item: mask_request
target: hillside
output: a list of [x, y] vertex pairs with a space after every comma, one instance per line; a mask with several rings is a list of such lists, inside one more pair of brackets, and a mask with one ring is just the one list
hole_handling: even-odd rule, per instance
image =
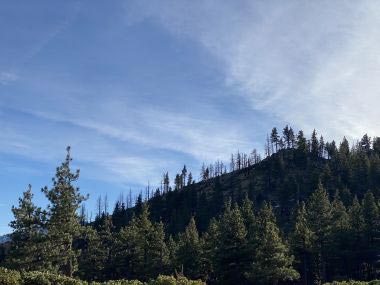
[[100, 211], [94, 222], [87, 221], [85, 215], [78, 215], [81, 204], [86, 199], [74, 185], [79, 178], [79, 171], [72, 173], [70, 147], [65, 161], [58, 167], [52, 188], [44, 188], [43, 192], [49, 202], [49, 208], [42, 209], [33, 204], [32, 188], [24, 193], [17, 206], [12, 209], [15, 218], [11, 225], [14, 230], [9, 250], [2, 259], [2, 265], [12, 269], [32, 271], [47, 271], [91, 281], [96, 280], [137, 279], [145, 282], [162, 274], [184, 275], [191, 279], [201, 279], [210, 284], [288, 284], [320, 284], [327, 281], [352, 279], [371, 280], [379, 278], [380, 224], [380, 138], [369, 138], [366, 134], [354, 145], [350, 146], [345, 138], [337, 145], [334, 141], [327, 142], [314, 131], [310, 139], [306, 139], [301, 130], [296, 137], [291, 129], [286, 126], [281, 137], [274, 127], [266, 146], [266, 156], [263, 160], [254, 150], [251, 156], [239, 153], [231, 157], [230, 173], [220, 161], [212, 165], [202, 167], [201, 180], [196, 183], [185, 167], [175, 177], [173, 190], [169, 182], [168, 174], [164, 174], [163, 187], [145, 199], [140, 195], [134, 204], [117, 201], [112, 215], [105, 211]]
[[[156, 221], [162, 220], [167, 226], [167, 232], [173, 234], [183, 231], [191, 216], [194, 216], [199, 230], [203, 233], [207, 228], [209, 220], [222, 212], [224, 203], [228, 200], [240, 203], [247, 194], [257, 208], [265, 201], [272, 203], [281, 225], [287, 230], [291, 225], [291, 217], [292, 211], [299, 202], [307, 200], [317, 187], [319, 182], [323, 184], [332, 199], [337, 191], [347, 207], [355, 195], [361, 199], [367, 190], [371, 190], [378, 197], [380, 193], [380, 169], [379, 150], [372, 150], [367, 153], [355, 148], [345, 156], [337, 150], [333, 153], [315, 156], [311, 152], [303, 153], [295, 148], [282, 149], [254, 165], [202, 181], [162, 194], [158, 194], [149, 200], [151, 215], [152, 219]], [[115, 226], [124, 225], [118, 211], [114, 220]], [[124, 223], [127, 222], [132, 215], [127, 209]], [[341, 151], [345, 148], [344, 144], [349, 143], [345, 142], [341, 146]], [[132, 212], [140, 210], [133, 208]]]

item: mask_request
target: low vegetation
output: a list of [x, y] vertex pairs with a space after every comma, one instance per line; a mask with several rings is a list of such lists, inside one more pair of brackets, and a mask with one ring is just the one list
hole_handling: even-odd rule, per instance
[[3, 285], [205, 285], [205, 283], [199, 280], [193, 281], [181, 276], [177, 277], [160, 275], [155, 279], [150, 280], [146, 282], [141, 282], [137, 280], [112, 280], [105, 282], [89, 282], [76, 279], [61, 275], [54, 274], [43, 272], [20, 272], [13, 270], [9, 270], [4, 268], [0, 268], [0, 284]]

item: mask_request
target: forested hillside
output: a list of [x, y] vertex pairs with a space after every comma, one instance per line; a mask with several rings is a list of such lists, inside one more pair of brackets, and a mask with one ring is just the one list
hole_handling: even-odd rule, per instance
[[1, 264], [7, 268], [55, 272], [88, 280], [135, 279], [146, 281], [161, 274], [178, 274], [193, 279], [202, 279], [210, 284], [276, 284], [280, 282], [288, 284], [317, 284], [337, 280], [372, 280], [379, 277], [380, 261], [380, 218], [379, 214], [380, 182], [380, 138], [371, 138], [366, 135], [352, 145], [344, 138], [340, 143], [326, 141], [314, 131], [310, 138], [306, 138], [301, 130], [297, 133], [287, 126], [280, 132], [275, 127], [267, 138], [264, 159], [255, 150], [250, 155], [239, 153], [232, 155], [228, 166], [220, 161], [202, 168], [199, 182], [195, 182], [192, 174], [184, 167], [175, 177], [173, 187], [168, 173], [163, 174], [162, 185], [152, 193], [149, 188], [146, 195], [139, 195], [134, 202], [130, 196], [117, 202], [111, 214], [106, 207], [101, 207], [101, 199], [95, 221], [88, 221], [84, 210], [80, 211], [81, 204], [87, 197], [80, 193], [77, 187], [79, 174], [70, 169], [71, 158], [69, 148], [67, 158], [57, 170], [52, 188], [42, 189], [51, 205], [45, 210], [34, 205], [32, 189], [28, 189], [13, 210], [15, 218], [11, 225], [13, 230], [11, 247]]

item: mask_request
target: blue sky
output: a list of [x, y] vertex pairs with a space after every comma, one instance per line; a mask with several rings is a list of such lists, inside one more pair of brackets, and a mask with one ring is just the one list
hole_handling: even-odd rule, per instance
[[309, 133], [315, 128], [329, 138], [340, 139], [344, 134], [354, 140], [366, 132], [379, 135], [380, 127], [378, 118], [380, 81], [380, 7], [376, 1], [230, 1], [194, 0], [150, 1], [146, 0], [100, 1], [4, 1], [0, 10], [0, 192], [0, 233], [9, 232], [7, 225], [12, 218], [10, 208], [31, 182], [38, 204], [46, 203], [39, 189], [50, 184], [56, 166], [64, 159], [66, 146], [71, 144], [75, 167], [82, 169], [79, 185], [84, 193], [89, 193], [88, 209], [93, 209], [97, 195], [107, 194], [112, 202], [123, 192], [137, 191], [149, 184], [158, 185], [163, 172], [168, 171], [173, 175], [186, 163], [197, 176], [201, 164], [219, 159], [228, 160], [229, 154], [238, 149], [249, 152], [252, 148], [262, 149], [266, 134], [272, 126], [282, 126], [288, 123]]

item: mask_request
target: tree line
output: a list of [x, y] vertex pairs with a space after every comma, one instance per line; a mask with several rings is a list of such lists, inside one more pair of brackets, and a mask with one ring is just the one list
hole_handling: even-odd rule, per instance
[[24, 193], [17, 206], [12, 209], [15, 217], [11, 225], [13, 229], [11, 248], [4, 263], [8, 267], [29, 270], [46, 270], [89, 280], [128, 279], [147, 280], [161, 274], [179, 273], [193, 279], [201, 278], [211, 284], [265, 284], [283, 282], [299, 284], [316, 284], [339, 279], [354, 279], [369, 280], [377, 278], [379, 269], [380, 229], [379, 199], [380, 195], [380, 139], [364, 136], [351, 147], [345, 137], [341, 143], [327, 142], [313, 130], [310, 140], [306, 139], [302, 131], [296, 134], [286, 125], [281, 138], [274, 127], [266, 145], [267, 156], [262, 160], [257, 153], [245, 158], [239, 153], [231, 157], [230, 172], [218, 161], [221, 173], [195, 183], [184, 166], [177, 182], [180, 187], [161, 186], [168, 191], [157, 190], [147, 201], [139, 194], [132, 208], [131, 195], [125, 204], [122, 198], [116, 203], [112, 215], [108, 213], [107, 206], [99, 210], [94, 222], [89, 222], [83, 218], [84, 211], [78, 211], [85, 198], [74, 185], [79, 177], [79, 171], [72, 172], [70, 168], [71, 158], [69, 148], [66, 159], [57, 170], [52, 187], [42, 189], [50, 203], [46, 209], [38, 208], [32, 201], [33, 195], [30, 188]]

